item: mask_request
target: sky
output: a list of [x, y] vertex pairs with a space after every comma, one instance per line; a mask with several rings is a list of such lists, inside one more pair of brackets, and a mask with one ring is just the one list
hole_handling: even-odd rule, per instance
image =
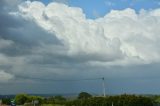
[[11, 0], [1, 0], [0, 3], [0, 94], [34, 93], [35, 94], [55, 94], [78, 93], [84, 91], [94, 94], [102, 95], [102, 81], [100, 78], [105, 77], [105, 82], [106, 94], [122, 94], [126, 93], [133, 94], [160, 94], [160, 86], [158, 83], [160, 80], [160, 30], [160, 0], [79, 0]]

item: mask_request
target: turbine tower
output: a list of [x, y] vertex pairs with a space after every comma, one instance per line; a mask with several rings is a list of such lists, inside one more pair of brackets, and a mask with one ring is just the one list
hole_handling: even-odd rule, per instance
[[106, 97], [105, 84], [105, 80], [103, 76], [102, 81], [103, 92], [103, 96]]

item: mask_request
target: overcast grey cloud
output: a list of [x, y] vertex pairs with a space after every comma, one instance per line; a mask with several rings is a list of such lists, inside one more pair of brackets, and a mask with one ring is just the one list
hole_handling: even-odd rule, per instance
[[[86, 18], [81, 8], [71, 7], [63, 3], [53, 2], [46, 5], [39, 1], [33, 1], [13, 0], [11, 3], [10, 0], [2, 0], [0, 3], [0, 59], [0, 85], [0, 93], [18, 93], [22, 92], [31, 93], [55, 93], [59, 92], [64, 93], [71, 93], [78, 92], [83, 90], [87, 91], [101, 93], [101, 81], [81, 82], [54, 82], [44, 79], [55, 79], [59, 80], [66, 79], [72, 79], [95, 78], [105, 77], [107, 85], [108, 93], [153, 93], [160, 92], [160, 90], [151, 88], [153, 86], [160, 87], [154, 83], [160, 80], [158, 75], [159, 73], [160, 51], [159, 47], [160, 19], [159, 9], [151, 10], [152, 11], [141, 10], [138, 14], [132, 9], [118, 10], [114, 10], [102, 17], [94, 20]], [[143, 91], [139, 89], [148, 88]], [[146, 84], [150, 82], [154, 82], [151, 84]], [[66, 90], [63, 89], [65, 86]]]

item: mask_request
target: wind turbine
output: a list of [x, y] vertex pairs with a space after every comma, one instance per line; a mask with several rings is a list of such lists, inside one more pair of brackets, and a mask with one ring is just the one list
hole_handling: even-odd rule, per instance
[[103, 76], [102, 78], [102, 82], [103, 92], [103, 96], [106, 97], [105, 84], [105, 80]]

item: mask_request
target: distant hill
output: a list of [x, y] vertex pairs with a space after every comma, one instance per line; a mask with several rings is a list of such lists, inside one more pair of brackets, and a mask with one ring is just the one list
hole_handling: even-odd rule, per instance
[[0, 99], [5, 98], [13, 98], [17, 95], [0, 95]]
[[[67, 98], [77, 97], [78, 94], [74, 93], [67, 93], [65, 94], [27, 94], [30, 95], [39, 96], [47, 98], [48, 97], [57, 96], [58, 95], [63, 96]], [[0, 95], [0, 99], [5, 98], [15, 98], [16, 94], [8, 95], [10, 94], [6, 95]]]

